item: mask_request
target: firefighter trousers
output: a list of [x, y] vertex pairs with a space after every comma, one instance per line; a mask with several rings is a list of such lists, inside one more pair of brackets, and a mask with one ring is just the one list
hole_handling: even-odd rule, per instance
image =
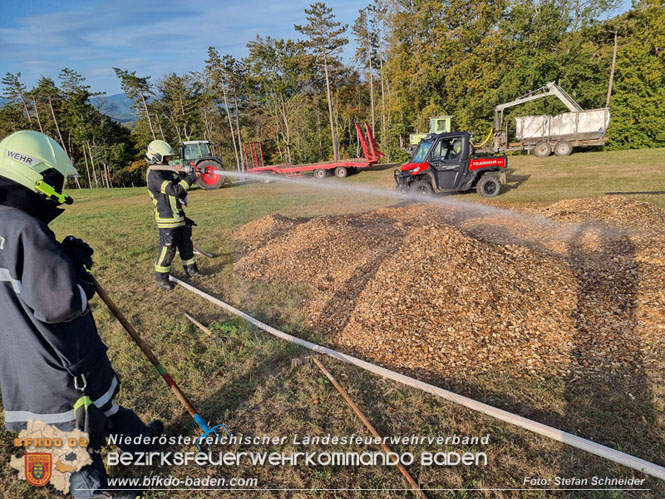
[[192, 236], [192, 229], [188, 225], [171, 229], [159, 229], [159, 236], [160, 244], [159, 253], [155, 265], [156, 279], [167, 279], [170, 272], [171, 264], [175, 256], [177, 250], [179, 253], [183, 266], [187, 267], [195, 263]]

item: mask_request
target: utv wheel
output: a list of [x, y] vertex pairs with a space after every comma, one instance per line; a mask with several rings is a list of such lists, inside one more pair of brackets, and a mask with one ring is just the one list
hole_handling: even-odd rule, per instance
[[431, 183], [427, 181], [423, 180], [419, 180], [412, 183], [409, 189], [411, 193], [427, 196], [433, 194], [433, 189]]
[[347, 168], [345, 167], [336, 167], [334, 173], [337, 178], [346, 178], [348, 174]]
[[500, 180], [498, 175], [489, 174], [485, 174], [479, 181], [476, 187], [477, 193], [483, 197], [496, 197], [500, 193], [501, 185]]
[[314, 170], [314, 177], [318, 179], [323, 179], [327, 177], [327, 171], [324, 169], [321, 168]]
[[537, 157], [546, 157], [550, 155], [552, 151], [552, 149], [549, 143], [545, 142], [540, 142], [535, 146], [534, 151], [534, 155]]
[[558, 141], [554, 148], [554, 152], [556, 156], [567, 156], [571, 154], [573, 150], [573, 148], [569, 142], [565, 141]]

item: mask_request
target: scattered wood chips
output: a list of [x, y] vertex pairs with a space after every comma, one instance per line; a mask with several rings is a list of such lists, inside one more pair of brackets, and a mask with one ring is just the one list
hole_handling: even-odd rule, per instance
[[245, 279], [295, 283], [310, 288], [312, 297], [303, 304], [313, 327], [327, 336], [330, 346], [395, 369], [424, 370], [445, 377], [465, 377], [491, 370], [533, 377], [576, 373], [587, 376], [633, 372], [656, 360], [652, 354], [663, 341], [665, 301], [664, 283], [665, 210], [620, 196], [563, 201], [527, 214], [502, 210], [475, 211], [468, 204], [447, 206], [419, 205], [383, 209], [359, 215], [294, 220], [272, 214], [239, 228], [234, 234], [244, 250], [234, 269]]

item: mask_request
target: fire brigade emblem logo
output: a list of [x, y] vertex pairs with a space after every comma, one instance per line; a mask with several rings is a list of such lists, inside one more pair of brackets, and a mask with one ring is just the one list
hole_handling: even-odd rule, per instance
[[52, 455], [49, 453], [26, 453], [24, 457], [25, 461], [25, 475], [26, 479], [31, 485], [39, 487], [46, 485], [51, 480], [52, 466]]

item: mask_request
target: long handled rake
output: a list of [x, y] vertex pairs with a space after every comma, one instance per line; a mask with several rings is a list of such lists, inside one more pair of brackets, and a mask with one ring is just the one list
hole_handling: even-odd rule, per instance
[[203, 453], [202, 442], [206, 442], [210, 451], [212, 447], [208, 439], [210, 437], [221, 438], [217, 431], [219, 428], [223, 428], [228, 436], [232, 436], [224, 424], [220, 424], [210, 427], [186, 397], [143, 339], [125, 317], [96, 279], [93, 277], [97, 293], [111, 311], [116, 318], [150, 361], [169, 387], [203, 432], [203, 434], [198, 438], [197, 443], [200, 451]]

